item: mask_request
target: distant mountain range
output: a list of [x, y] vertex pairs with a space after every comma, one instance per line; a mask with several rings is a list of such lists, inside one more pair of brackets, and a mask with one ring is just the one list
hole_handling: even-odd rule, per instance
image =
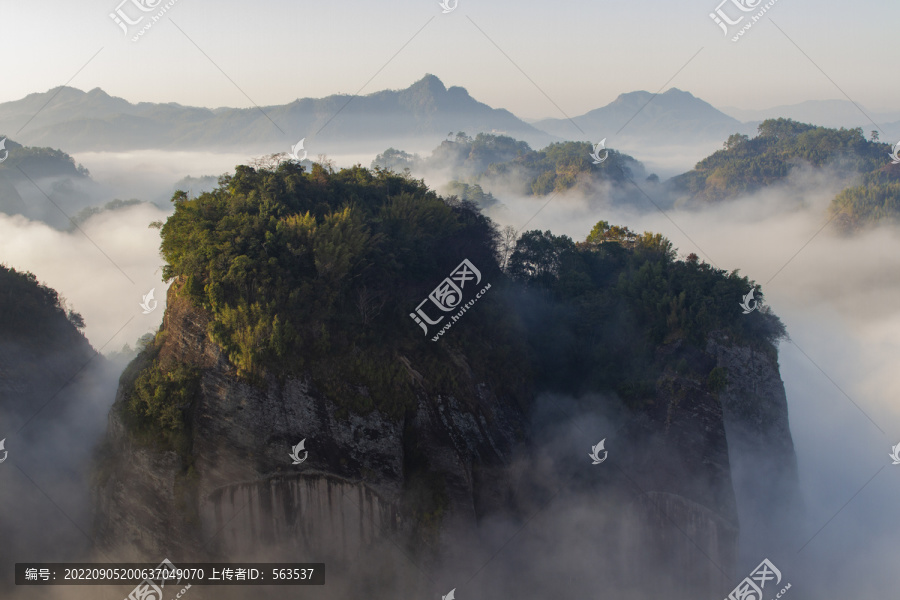
[[426, 141], [431, 148], [451, 131], [504, 133], [542, 146], [554, 139], [503, 109], [495, 109], [475, 100], [461, 87], [448, 88], [435, 76], [427, 75], [407, 89], [396, 91], [386, 90], [363, 96], [335, 95], [320, 99], [304, 98], [285, 105], [243, 109], [231, 108], [210, 109], [184, 106], [178, 104], [132, 103], [109, 95], [98, 88], [86, 93], [70, 87], [57, 88], [0, 105], [0, 132], [15, 132], [37, 113], [35, 118], [15, 138], [29, 145], [63, 147], [69, 152], [171, 148], [212, 150], [238, 147], [265, 152], [283, 151], [305, 137], [305, 148], [313, 156], [324, 149], [332, 153], [339, 147], [356, 151], [381, 150], [387, 145]]
[[641, 138], [667, 142], [682, 141], [690, 143], [701, 140], [715, 139], [724, 141], [732, 133], [753, 133], [753, 128], [723, 113], [704, 101], [676, 88], [672, 88], [661, 94], [640, 91], [622, 94], [612, 103], [571, 119], [546, 119], [532, 123], [536, 127], [560, 138], [575, 140], [608, 138], [613, 146], [619, 138]]
[[[607, 146], [624, 148], [634, 153], [650, 141], [656, 146], [718, 145], [734, 133], [754, 134], [757, 123], [764, 118], [782, 116], [826, 126], [863, 126], [867, 133], [870, 129], [852, 103], [840, 101], [811, 102], [761, 111], [720, 110], [689, 93], [673, 88], [661, 94], [639, 91], [622, 94], [610, 104], [573, 118], [554, 118], [528, 123], [506, 110], [492, 107], [476, 100], [461, 86], [446, 87], [437, 76], [427, 75], [404, 90], [384, 90], [363, 96], [343, 95], [299, 99], [288, 104], [253, 108], [207, 108], [183, 106], [176, 103], [131, 103], [97, 88], [87, 92], [65, 86], [0, 104], [0, 135], [12, 135], [25, 145], [64, 148], [67, 152], [136, 150], [141, 149], [215, 150], [240, 148], [251, 154], [286, 151], [302, 138], [309, 155], [377, 152], [391, 146], [428, 151], [452, 132], [505, 134], [538, 147], [564, 140], [597, 142], [608, 137]], [[900, 113], [872, 115], [884, 121], [885, 137], [900, 135]]]
[[900, 136], [900, 111], [886, 112], [873, 111], [862, 105], [858, 105], [848, 100], [813, 100], [791, 105], [783, 105], [761, 110], [747, 110], [730, 107], [722, 107], [722, 112], [744, 122], [757, 122], [772, 118], [787, 118], [804, 123], [808, 123], [831, 128], [849, 128], [862, 127], [867, 136], [874, 127], [870, 118], [879, 126], [883, 128], [883, 133], [891, 138]]

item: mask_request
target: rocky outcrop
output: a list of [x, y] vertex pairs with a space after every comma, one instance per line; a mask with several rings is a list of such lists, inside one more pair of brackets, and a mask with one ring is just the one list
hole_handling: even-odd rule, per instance
[[[97, 495], [96, 543], [99, 550], [129, 560], [159, 560], [165, 556], [197, 561], [215, 558], [325, 560], [345, 564], [373, 554], [372, 548], [388, 539], [397, 549], [408, 543], [447, 547], [446, 523], [453, 523], [455, 540], [461, 527], [476, 531], [487, 515], [501, 514], [526, 523], [529, 515], [539, 514], [560, 489], [543, 488], [529, 468], [509, 469], [515, 459], [531, 460], [525, 414], [510, 401], [494, 396], [485, 382], [471, 381], [472, 397], [419, 395], [416, 406], [397, 419], [375, 410], [365, 415], [346, 413], [320, 393], [309, 378], [271, 378], [252, 384], [241, 379], [207, 334], [207, 317], [178, 294], [177, 285], [170, 289], [167, 311], [159, 337], [159, 364], [189, 364], [201, 370], [200, 387], [189, 412], [185, 440], [164, 449], [128, 430], [121, 410], [127, 390], [121, 388], [109, 420], [105, 476]], [[639, 585], [649, 564], [674, 598], [727, 591], [734, 582], [741, 526], [768, 496], [753, 491], [754, 464], [777, 470], [784, 490], [796, 488], [796, 465], [787, 418], [787, 406], [776, 359], [768, 352], [734, 344], [720, 335], [711, 337], [705, 352], [675, 344], [660, 349], [660, 364], [673, 364], [672, 357], [686, 357], [693, 368], [689, 373], [666, 368], [651, 397], [627, 410], [616, 438], [616, 459], [594, 471], [567, 476], [577, 496], [594, 485], [605, 484], [604, 519], [621, 510], [623, 525], [608, 543], [615, 548], [622, 585]], [[424, 380], [413, 358], [397, 357], [414, 383]], [[728, 374], [719, 388], [697, 374], [715, 370]], [[296, 465], [288, 452], [305, 439], [304, 461]], [[463, 356], [452, 357], [462, 373], [470, 373]], [[416, 555], [417, 565], [428, 557]]]
[[[656, 571], [658, 588], [672, 590], [667, 596], [676, 598], [691, 597], [691, 592], [703, 591], [713, 594], [729, 587], [736, 561], [738, 528], [736, 524], [709, 507], [680, 495], [662, 492], [650, 491], [639, 496], [629, 507], [628, 516], [639, 525], [629, 541], [636, 554], [642, 557], [645, 565], [665, 565]], [[647, 569], [631, 567], [631, 573], [636, 580]]]
[[[686, 357], [696, 373], [717, 373], [721, 381], [667, 370], [657, 382], [655, 398], [637, 412], [625, 430], [631, 459], [623, 464], [623, 476], [636, 492], [626, 513], [637, 525], [623, 544], [646, 559], [646, 564], [665, 565], [654, 570], [672, 588], [689, 597], [698, 590], [716, 593], [729, 591], [736, 583], [737, 567], [745, 557], [757, 558], [786, 534], [785, 519], [797, 506], [798, 485], [796, 460], [790, 430], [785, 392], [774, 349], [761, 349], [735, 343], [722, 333], [711, 334], [705, 352], [684, 347], [681, 341], [660, 349], [661, 358]], [[628, 570], [633, 577], [640, 577], [639, 570]]]
[[790, 516], [800, 508], [797, 465], [790, 427], [786, 394], [775, 353], [733, 343], [725, 334], [717, 334], [709, 337], [707, 352], [716, 357], [717, 365], [727, 372], [727, 384], [719, 394], [728, 441], [731, 476], [738, 501], [742, 533], [742, 546], [745, 552], [755, 556], [789, 533], [789, 524], [796, 521]]
[[[453, 397], [420, 397], [417, 408], [398, 420], [377, 411], [338, 417], [340, 408], [319, 393], [307, 379], [267, 379], [262, 385], [243, 382], [206, 333], [207, 319], [172, 287], [161, 332], [160, 365], [175, 363], [197, 366], [201, 373], [200, 390], [190, 408], [188, 428], [180, 450], [161, 450], [132, 435], [125, 426], [122, 408], [127, 390], [121, 388], [109, 420], [105, 479], [97, 495], [97, 545], [107, 553], [150, 560], [175, 553], [191, 557], [249, 555], [251, 546], [268, 553], [274, 544], [297, 549], [312, 548], [338, 558], [352, 559], [374, 540], [388, 534], [407, 533], [414, 528], [404, 504], [405, 494], [422, 481], [411, 481], [411, 459], [428, 468], [431, 496], [439, 496], [430, 519], [468, 522], [474, 528], [482, 515], [497, 509], [504, 496], [503, 483], [491, 474], [500, 472], [524, 434], [524, 417], [518, 408], [493, 396], [485, 386], [473, 385], [477, 393], [466, 401]], [[296, 466], [289, 453], [303, 439], [307, 458]], [[399, 357], [414, 379], [419, 376], [411, 359]]]
[[[624, 517], [630, 525], [622, 542], [633, 558], [624, 567], [630, 579], [638, 581], [646, 577], [648, 567], [654, 574], [655, 587], [669, 590], [667, 596], [680, 599], [715, 593], [726, 587], [736, 566], [739, 527], [736, 503], [730, 475], [729, 448], [721, 405], [715, 393], [696, 377], [667, 370], [658, 380], [654, 400], [638, 411], [625, 428], [626, 459], [622, 461], [622, 488], [632, 491], [631, 500], [626, 503]], [[714, 364], [710, 356], [695, 356], [695, 364]]]
[[233, 557], [245, 553], [247, 548], [279, 550], [271, 554], [304, 557], [316, 556], [318, 561], [330, 559], [357, 559], [364, 554], [363, 550], [396, 526], [399, 514], [395, 504], [385, 500], [366, 484], [308, 470], [302, 474], [273, 476], [247, 483], [231, 484], [216, 490], [207, 496], [201, 506], [201, 522], [203, 531], [219, 532], [215, 542], [220, 554]]

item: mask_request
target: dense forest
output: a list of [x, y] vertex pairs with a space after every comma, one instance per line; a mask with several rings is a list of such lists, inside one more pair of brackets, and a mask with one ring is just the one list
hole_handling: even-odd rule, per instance
[[870, 172], [883, 166], [890, 150], [890, 145], [866, 141], [861, 129], [833, 129], [800, 123], [789, 119], [769, 119], [759, 125], [757, 136], [752, 139], [745, 135], [735, 134], [729, 137], [722, 149], [699, 162], [693, 170], [672, 179], [669, 183], [676, 193], [685, 193], [699, 200], [717, 201], [760, 190], [764, 187], [785, 179], [792, 170], [802, 164], [831, 168], [840, 175], [847, 177]]
[[900, 164], [889, 163], [878, 170], [865, 174], [859, 184], [849, 187], [838, 194], [833, 201], [829, 209], [830, 213], [841, 230], [848, 233], [876, 223], [897, 224], [900, 220]]
[[[0, 165], [0, 177], [15, 181], [23, 178], [22, 170], [32, 179], [50, 177], [89, 177], [89, 171], [81, 165], [75, 163], [74, 159], [63, 151], [46, 147], [36, 147], [24, 146], [6, 138], [4, 146], [9, 155]], [[0, 135], [0, 141], [6, 136]]]
[[[716, 388], [727, 375], [693, 358], [713, 332], [724, 332], [745, 343], [771, 350], [785, 331], [779, 320], [765, 309], [742, 316], [739, 301], [755, 285], [745, 277], [716, 269], [692, 256], [678, 261], [670, 242], [657, 233], [637, 233], [601, 220], [583, 242], [541, 231], [527, 231], [516, 240], [502, 240], [497, 228], [471, 201], [438, 196], [420, 181], [385, 170], [357, 167], [336, 171], [316, 163], [310, 172], [290, 161], [269, 170], [239, 166], [233, 176], [222, 177], [218, 189], [191, 199], [183, 191], [174, 195], [175, 213], [160, 226], [165, 279], [175, 281], [171, 294], [186, 297], [209, 317], [208, 335], [221, 347], [238, 374], [253, 383], [288, 377], [311, 377], [312, 383], [344, 410], [364, 413], [377, 408], [397, 417], [412, 406], [422, 385], [428, 393], [466, 396], [456, 370], [462, 365], [499, 394], [527, 403], [540, 390], [615, 391], [635, 407], [652, 396], [653, 384], [665, 369], [689, 372]], [[198, 378], [191, 365], [159, 364], [158, 341], [149, 345], [124, 376], [132, 416], [150, 426], [177, 429]], [[409, 317], [418, 304], [465, 258], [475, 265], [492, 289], [436, 343]], [[420, 377], [415, 382], [403, 365], [403, 356], [415, 356]]]
[[58, 229], [72, 229], [73, 225], [69, 217], [96, 202], [94, 195], [99, 187], [90, 177], [88, 170], [63, 151], [45, 147], [35, 147], [23, 146], [7, 138], [4, 143], [5, 150], [0, 150], [0, 158], [5, 158], [0, 165], [0, 213], [11, 215], [20, 214], [31, 220], [40, 221]]
[[456, 183], [488, 188], [494, 186], [508, 186], [526, 195], [542, 196], [574, 189], [588, 193], [602, 182], [621, 184], [630, 179], [643, 176], [643, 167], [634, 158], [612, 149], [599, 151], [606, 158], [597, 165], [591, 158], [593, 147], [589, 142], [566, 142], [554, 143], [540, 150], [532, 150], [526, 142], [514, 140], [510, 136], [479, 133], [474, 139], [459, 131], [452, 140], [446, 140], [425, 159], [391, 147], [375, 158], [371, 167], [390, 169], [398, 173], [408, 169], [413, 173], [443, 170], [449, 170]]
[[61, 332], [72, 337], [80, 344], [86, 341], [80, 332], [85, 326], [83, 317], [67, 305], [66, 300], [53, 289], [39, 282], [32, 272], [21, 272], [0, 264], [0, 339], [38, 347], [60, 337]]
[[849, 233], [877, 223], [896, 224], [900, 218], [900, 165], [890, 163], [891, 145], [877, 142], [877, 132], [872, 132], [872, 139], [866, 140], [861, 129], [833, 129], [800, 123], [787, 119], [770, 119], [759, 125], [756, 138], [735, 134], [729, 137], [723, 148], [700, 162], [694, 170], [669, 180], [668, 185], [673, 194], [706, 202], [719, 201], [754, 192], [785, 179], [793, 169], [805, 164], [820, 168], [829, 168], [849, 185], [835, 197], [828, 210], [828, 217], [834, 221], [839, 230]]
[[542, 196], [571, 190], [584, 193], [591, 197], [608, 195], [597, 186], [608, 182], [617, 191], [613, 196], [630, 203], [646, 206], [644, 194], [638, 194], [623, 183], [636, 182], [661, 205], [671, 206], [688, 201], [702, 204], [726, 200], [753, 193], [785, 180], [792, 171], [802, 165], [830, 170], [849, 186], [834, 199], [828, 213], [842, 231], [849, 232], [877, 222], [896, 222], [900, 217], [900, 166], [889, 163], [890, 145], [864, 138], [862, 129], [830, 129], [781, 118], [767, 120], [759, 125], [757, 137], [734, 133], [725, 142], [722, 149], [703, 159], [690, 171], [672, 178], [659, 188], [656, 175], [647, 176], [641, 162], [615, 150], [608, 150], [608, 158], [598, 165], [590, 157], [593, 147], [587, 142], [554, 143], [541, 150], [532, 150], [526, 143], [507, 136], [480, 133], [474, 139], [461, 132], [445, 141], [426, 158], [391, 148], [377, 156], [371, 167], [415, 174], [448, 173], [452, 179], [439, 191], [474, 203], [483, 210], [502, 205], [503, 197], [495, 197], [496, 189], [516, 194]]

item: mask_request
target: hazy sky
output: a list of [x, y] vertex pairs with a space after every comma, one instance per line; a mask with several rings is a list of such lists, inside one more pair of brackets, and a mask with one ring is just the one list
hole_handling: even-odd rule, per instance
[[[213, 107], [264, 105], [287, 103], [297, 98], [404, 88], [428, 72], [439, 76], [447, 86], [462, 85], [477, 99], [527, 118], [576, 116], [614, 100], [621, 92], [678, 87], [721, 107], [761, 108], [813, 99], [845, 98], [838, 86], [852, 99], [874, 111], [897, 109], [900, 85], [896, 77], [895, 25], [900, 22], [900, 3], [870, 0], [852, 2], [780, 0], [735, 44], [708, 17], [721, 0], [694, 0], [682, 2], [608, 0], [564, 2], [458, 0], [457, 9], [443, 15], [437, 0], [339, 1], [272, 0], [257, 2], [179, 0], [135, 43], [109, 17], [122, 0], [0, 0], [0, 46], [3, 50], [0, 102], [12, 100], [66, 83], [86, 91], [98, 87], [130, 101], [172, 102]], [[121, 9], [129, 15], [141, 15], [131, 2], [155, 3], [159, 0], [127, 0]], [[723, 10], [734, 16], [741, 14], [729, 1]]]

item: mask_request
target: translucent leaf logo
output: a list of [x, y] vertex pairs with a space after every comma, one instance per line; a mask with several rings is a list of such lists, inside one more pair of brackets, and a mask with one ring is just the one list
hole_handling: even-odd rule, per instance
[[8, 455], [8, 451], [5, 450], [5, 438], [2, 440], [0, 440], [0, 451], [3, 451], [3, 455], [0, 459], [0, 463], [2, 463], [6, 461]]
[[0, 163], [4, 162], [8, 157], [9, 153], [5, 148], [5, 144], [8, 138], [4, 137], [0, 142], [0, 149], [3, 153], [2, 159], [1, 157], [0, 159]]
[[[292, 146], [291, 150], [290, 155], [292, 159], [298, 162], [305, 160], [307, 157], [307, 152], [304, 148], [304, 144], [305, 138], [302, 138], [296, 145]], [[302, 156], [298, 155], [302, 150]]]
[[443, 596], [442, 595], [442, 600], [455, 600], [455, 588], [454, 588], [447, 594]]
[[441, 11], [445, 14], [449, 13], [456, 9], [458, 5], [458, 0], [441, 0], [439, 4], [443, 10]]
[[[605, 150], [605, 146], [606, 138], [605, 138], [593, 146], [593, 151], [590, 155], [593, 160], [593, 164], [599, 164], [605, 161], [608, 157], [608, 151]], [[604, 152], [603, 158], [600, 158], [599, 154], [602, 149]]]
[[[592, 447], [591, 452], [589, 456], [593, 461], [593, 465], [600, 464], [606, 460], [609, 452], [605, 450], [604, 446], [605, 442], [605, 438], [596, 445]], [[599, 457], [599, 451], [603, 451], [604, 454], [602, 458]]]
[[[292, 460], [294, 465], [301, 464], [307, 459], [308, 455], [308, 451], [305, 451], [305, 438], [295, 446], [292, 447], [292, 451], [289, 455]], [[300, 450], [304, 452], [304, 456], [300, 459], [299, 455]]]
[[893, 146], [891, 151], [890, 156], [892, 160], [892, 164], [900, 164], [900, 142], [899, 142]]
[[142, 301], [140, 305], [143, 310], [143, 314], [150, 314], [157, 307], [158, 303], [154, 298], [155, 288], [152, 288], [147, 294], [142, 296]]
[[[893, 461], [892, 465], [896, 465], [900, 464], [900, 444], [896, 444], [898, 445], [892, 447], [892, 453], [890, 457]], [[0, 448], [2, 448], [2, 442], [0, 442]]]
[[[743, 314], [749, 314], [758, 308], [758, 301], [754, 299], [754, 289], [751, 289], [748, 294], [743, 297], [743, 301], [739, 304], [743, 309]], [[752, 301], [752, 305], [750, 304]]]

